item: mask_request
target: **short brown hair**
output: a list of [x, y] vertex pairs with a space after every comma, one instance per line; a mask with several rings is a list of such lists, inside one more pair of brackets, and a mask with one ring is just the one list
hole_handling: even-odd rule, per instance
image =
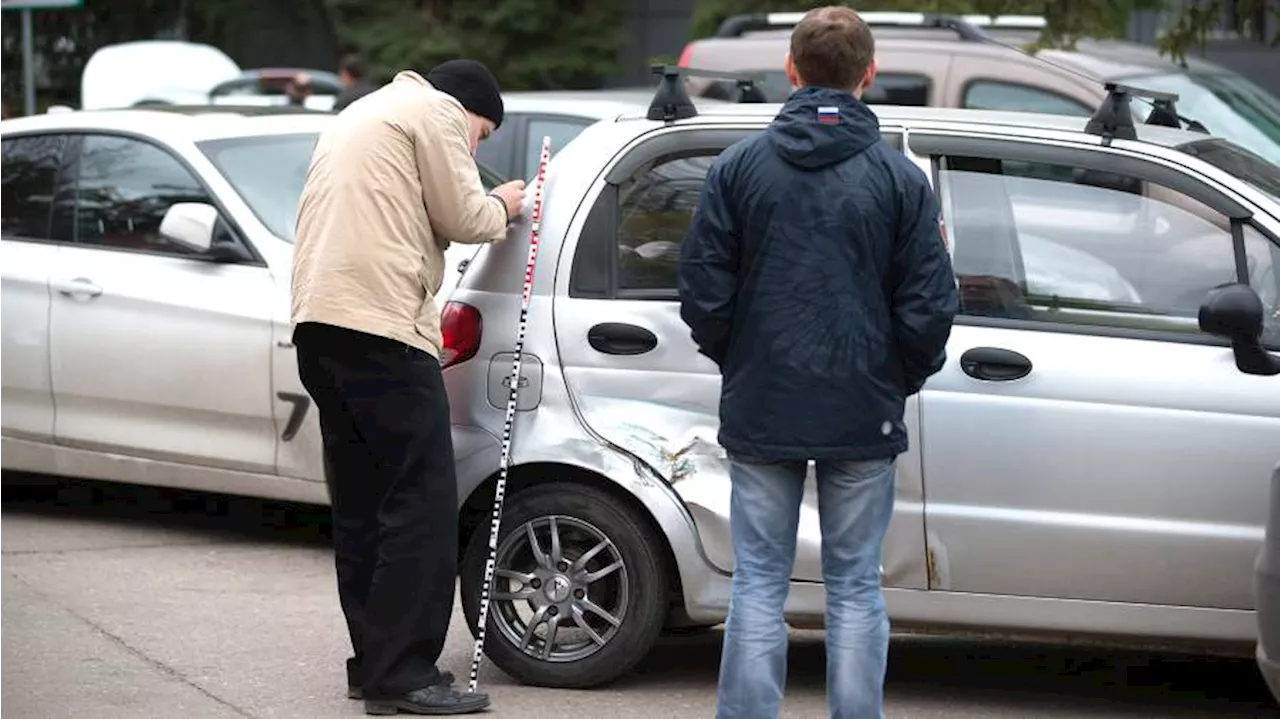
[[825, 6], [808, 11], [794, 29], [790, 41], [790, 53], [796, 70], [805, 84], [849, 91], [854, 90], [866, 74], [874, 58], [875, 42], [869, 27], [855, 11], [846, 6]]

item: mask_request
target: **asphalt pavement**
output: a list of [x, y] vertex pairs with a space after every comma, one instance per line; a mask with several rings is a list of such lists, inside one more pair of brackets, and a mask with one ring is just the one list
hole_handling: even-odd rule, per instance
[[[48, 480], [32, 488], [28, 478], [8, 477], [2, 494], [2, 708], [13, 718], [363, 717], [362, 704], [346, 699], [342, 665], [348, 649], [335, 589], [325, 509], [114, 485]], [[891, 648], [886, 714], [889, 719], [1216, 717], [1279, 717], [1280, 713], [1250, 661], [1032, 644], [968, 638], [897, 637]], [[480, 685], [493, 696], [492, 717], [665, 717], [712, 717], [721, 632], [712, 630], [667, 638], [631, 673], [609, 687], [587, 691], [561, 691], [522, 686], [486, 663]], [[793, 636], [785, 717], [825, 717], [822, 633], [798, 630]], [[458, 610], [442, 664], [465, 680], [473, 644]]]

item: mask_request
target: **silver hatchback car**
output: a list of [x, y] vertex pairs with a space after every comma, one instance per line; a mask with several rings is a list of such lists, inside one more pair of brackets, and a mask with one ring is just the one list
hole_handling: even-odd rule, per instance
[[[1252, 573], [1267, 521], [1267, 476], [1280, 450], [1280, 310], [1280, 169], [1223, 140], [1175, 128], [1132, 124], [1130, 112], [1079, 118], [934, 108], [878, 107], [883, 136], [935, 182], [962, 300], [945, 367], [905, 406], [912, 447], [899, 457], [895, 512], [883, 554], [882, 578], [894, 627], [964, 628], [1012, 633], [1056, 633], [1217, 647], [1251, 657], [1256, 636]], [[729, 532], [730, 487], [725, 454], [716, 442], [719, 377], [714, 365], [698, 353], [679, 315], [675, 278], [679, 249], [711, 160], [729, 145], [766, 127], [780, 106], [730, 103], [699, 113], [669, 96], [644, 114], [596, 123], [560, 149], [550, 164], [512, 451], [512, 469], [499, 545], [486, 651], [497, 666], [524, 683], [587, 688], [615, 679], [646, 654], [665, 627], [715, 626], [726, 616], [734, 563]], [[442, 311], [463, 520], [462, 605], [475, 632], [529, 229], [525, 220], [505, 242], [482, 248]], [[786, 614], [793, 627], [821, 627], [824, 607], [815, 488], [810, 477]]]

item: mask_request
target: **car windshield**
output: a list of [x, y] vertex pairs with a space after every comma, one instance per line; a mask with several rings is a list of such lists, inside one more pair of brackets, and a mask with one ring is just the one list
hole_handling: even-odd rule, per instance
[[294, 241], [297, 208], [305, 180], [311, 154], [318, 133], [298, 133], [284, 135], [250, 136], [215, 140], [199, 143], [200, 149], [219, 170], [257, 217], [274, 235], [288, 242]]
[[1267, 195], [1280, 205], [1280, 167], [1237, 145], [1226, 140], [1214, 138], [1196, 141], [1179, 146], [1179, 150], [1205, 161], [1223, 171], [1242, 180]]
[[[317, 132], [228, 138], [199, 143], [200, 149], [223, 175], [260, 221], [276, 236], [288, 242], [294, 242], [297, 210]], [[503, 180], [485, 166], [479, 166], [480, 174], [485, 191], [490, 190]]]
[[1175, 93], [1179, 96], [1177, 108], [1180, 115], [1200, 122], [1212, 135], [1223, 137], [1271, 162], [1280, 164], [1280, 99], [1242, 76], [1223, 73], [1213, 74], [1172, 73], [1168, 74], [1122, 78], [1122, 82], [1146, 89]]

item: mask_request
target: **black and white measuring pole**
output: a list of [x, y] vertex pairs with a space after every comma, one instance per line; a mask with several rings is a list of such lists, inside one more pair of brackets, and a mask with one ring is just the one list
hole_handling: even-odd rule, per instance
[[469, 692], [476, 691], [486, 635], [491, 592], [495, 575], [496, 553], [509, 467], [513, 426], [516, 413], [520, 374], [534, 272], [539, 244], [543, 204], [543, 193], [546, 169], [550, 154], [551, 138], [544, 135], [537, 172], [534, 183], [529, 245], [520, 310], [503, 432], [500, 473], [496, 484], [489, 541], [489, 548], [480, 600], [478, 630], [470, 672]]

